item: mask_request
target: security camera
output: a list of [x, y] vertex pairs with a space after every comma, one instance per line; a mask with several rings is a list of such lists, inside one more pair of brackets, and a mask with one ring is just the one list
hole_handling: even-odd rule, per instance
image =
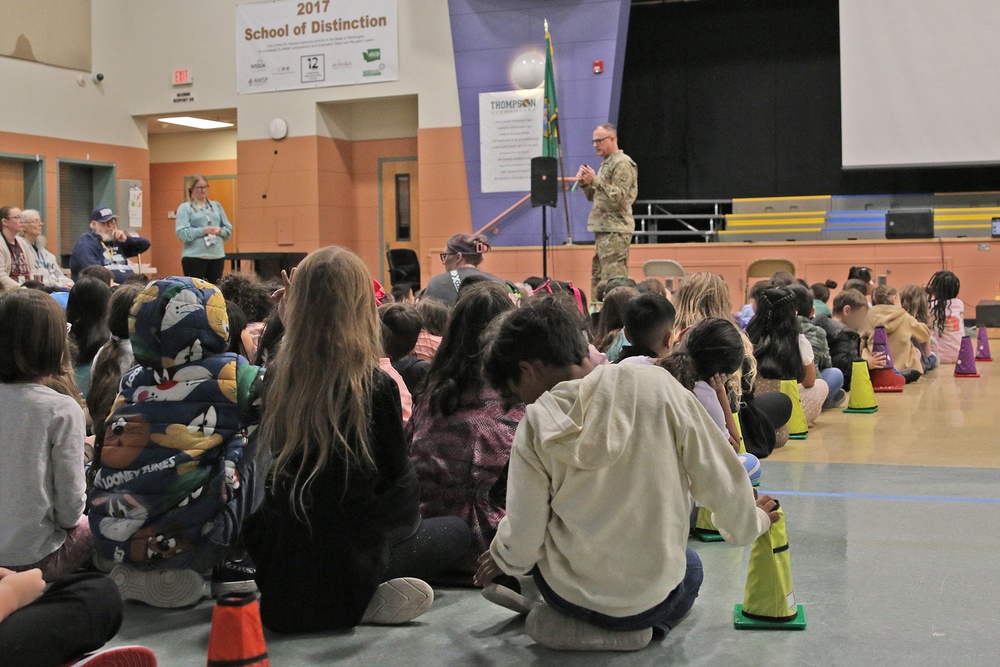
[[92, 78], [95, 84], [99, 84], [103, 81], [105, 77], [103, 73], [95, 73]]

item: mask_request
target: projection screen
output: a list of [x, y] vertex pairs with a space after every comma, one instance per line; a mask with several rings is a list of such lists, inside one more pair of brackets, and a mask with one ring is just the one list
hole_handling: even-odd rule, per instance
[[1000, 0], [839, 0], [842, 112], [843, 167], [931, 166], [1000, 163]]

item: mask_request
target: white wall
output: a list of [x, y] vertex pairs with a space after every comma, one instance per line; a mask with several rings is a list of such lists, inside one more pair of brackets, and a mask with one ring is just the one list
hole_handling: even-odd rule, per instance
[[[0, 98], [0, 131], [138, 147], [145, 147], [145, 124], [132, 121], [130, 114], [131, 80], [137, 76], [130, 64], [131, 52], [136, 49], [129, 40], [131, 14], [128, 7], [148, 4], [121, 0], [92, 0], [92, 64], [94, 72], [102, 72], [107, 76], [102, 84], [96, 86], [88, 75], [72, 70], [6, 57], [0, 58], [0, 77], [4, 91]], [[80, 87], [77, 82], [78, 76], [83, 76], [85, 83]]]
[[0, 97], [0, 131], [146, 147], [145, 121], [132, 118], [172, 113], [172, 70], [188, 68], [193, 73], [195, 102], [183, 111], [236, 108], [238, 112], [238, 136], [241, 140], [266, 138], [269, 121], [277, 116], [287, 120], [290, 136], [329, 135], [329, 129], [317, 107], [320, 103], [387, 97], [417, 96], [418, 122], [420, 128], [449, 127], [461, 125], [447, 0], [399, 0], [400, 79], [393, 82], [245, 95], [235, 93], [235, 8], [242, 0], [93, 0], [93, 69], [107, 75], [99, 88], [88, 79], [84, 87], [76, 85], [77, 72], [9, 58], [0, 58], [0, 78], [11, 93]]

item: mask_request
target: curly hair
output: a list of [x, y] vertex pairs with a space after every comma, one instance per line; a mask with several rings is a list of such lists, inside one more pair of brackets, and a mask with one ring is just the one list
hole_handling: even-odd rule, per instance
[[248, 323], [266, 321], [273, 310], [274, 305], [271, 299], [272, 289], [255, 274], [232, 272], [220, 278], [217, 285], [225, 300], [235, 303], [243, 312]]
[[927, 285], [926, 290], [930, 301], [931, 319], [932, 324], [939, 334], [943, 334], [947, 317], [947, 305], [950, 300], [958, 297], [960, 286], [960, 282], [957, 276], [951, 271], [940, 271], [933, 274]]

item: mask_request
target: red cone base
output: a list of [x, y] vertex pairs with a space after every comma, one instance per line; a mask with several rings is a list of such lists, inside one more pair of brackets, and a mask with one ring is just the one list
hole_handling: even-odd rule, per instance
[[884, 368], [882, 369], [872, 369], [870, 373], [873, 389], [877, 393], [897, 393], [902, 392], [905, 384], [905, 379], [903, 376], [896, 374], [894, 370], [890, 368]]

